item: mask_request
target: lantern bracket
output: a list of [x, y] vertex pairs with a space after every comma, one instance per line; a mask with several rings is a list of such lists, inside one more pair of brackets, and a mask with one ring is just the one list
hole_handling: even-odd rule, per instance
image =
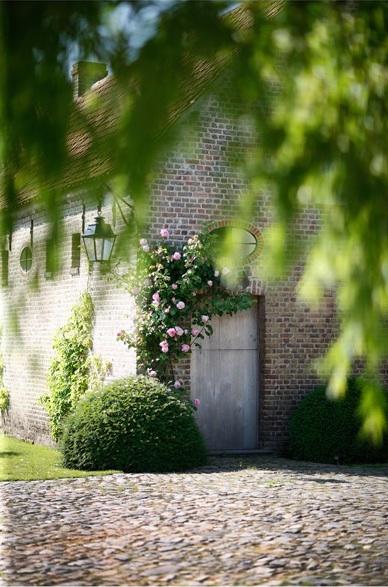
[[134, 208], [133, 204], [124, 197], [117, 194], [113, 192], [108, 184], [106, 186], [109, 191], [112, 195], [114, 204], [117, 208], [122, 219], [122, 220], [127, 227], [132, 225], [132, 220], [134, 216]]

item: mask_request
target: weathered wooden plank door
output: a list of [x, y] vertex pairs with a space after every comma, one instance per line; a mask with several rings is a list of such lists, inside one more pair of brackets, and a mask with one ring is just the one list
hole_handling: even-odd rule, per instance
[[258, 366], [259, 362], [258, 349], [258, 314], [257, 303], [251, 309], [229, 316], [215, 317], [212, 321], [213, 335], [202, 340], [202, 348], [193, 350], [191, 362], [191, 397], [200, 399], [200, 405], [196, 415], [199, 426], [209, 450], [242, 450], [257, 448], [258, 436]]

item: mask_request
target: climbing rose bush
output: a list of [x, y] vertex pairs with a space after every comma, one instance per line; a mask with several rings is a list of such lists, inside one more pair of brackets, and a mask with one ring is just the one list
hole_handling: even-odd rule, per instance
[[135, 347], [137, 351], [138, 364], [148, 376], [155, 377], [179, 389], [183, 386], [174, 374], [174, 367], [177, 361], [191, 352], [194, 346], [200, 346], [201, 339], [212, 334], [211, 319], [214, 315], [232, 314], [250, 307], [253, 302], [252, 296], [244, 291], [229, 291], [222, 285], [220, 271], [215, 269], [212, 256], [214, 242], [212, 235], [194, 235], [182, 246], [175, 246], [168, 241], [170, 234], [167, 228], [162, 228], [161, 233], [162, 240], [155, 246], [151, 246], [146, 239], [141, 239], [136, 269], [125, 276], [124, 280], [129, 291], [135, 296], [139, 312], [135, 333], [119, 332], [117, 337], [130, 347]]

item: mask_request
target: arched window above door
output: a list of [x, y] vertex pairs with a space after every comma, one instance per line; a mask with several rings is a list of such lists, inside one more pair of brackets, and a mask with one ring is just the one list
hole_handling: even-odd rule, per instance
[[220, 221], [211, 224], [208, 228], [210, 234], [214, 236], [215, 255], [219, 254], [223, 245], [227, 246], [228, 250], [233, 251], [244, 264], [249, 262], [258, 256], [262, 249], [262, 236], [260, 231], [254, 225], [241, 223], [230, 221]]

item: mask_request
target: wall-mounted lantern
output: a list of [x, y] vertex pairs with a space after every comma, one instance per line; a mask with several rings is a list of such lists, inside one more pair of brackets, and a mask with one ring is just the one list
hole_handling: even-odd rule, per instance
[[89, 262], [109, 262], [111, 258], [116, 237], [109, 223], [106, 223], [101, 213], [101, 207], [98, 205], [98, 213], [94, 223], [88, 225], [82, 236], [87, 255]]

